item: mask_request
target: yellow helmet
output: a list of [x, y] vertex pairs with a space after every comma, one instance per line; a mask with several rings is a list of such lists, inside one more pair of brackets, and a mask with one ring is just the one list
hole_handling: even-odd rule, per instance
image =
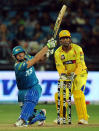
[[62, 30], [59, 34], [59, 38], [64, 37], [71, 37], [71, 35], [69, 31], [67, 30]]

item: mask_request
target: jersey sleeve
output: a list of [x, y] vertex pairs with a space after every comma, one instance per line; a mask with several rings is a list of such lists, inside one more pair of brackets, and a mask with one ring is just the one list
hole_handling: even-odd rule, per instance
[[78, 47], [76, 50], [76, 62], [77, 66], [75, 72], [76, 75], [80, 74], [83, 69], [86, 68], [84, 60], [84, 55], [83, 51], [81, 47]]
[[62, 73], [67, 73], [67, 72], [64, 65], [63, 64], [60, 57], [59, 58], [59, 54], [55, 52], [54, 56], [55, 60], [56, 68], [60, 76], [61, 74]]
[[29, 60], [30, 60], [35, 56], [27, 55], [26, 55], [25, 58]]
[[27, 63], [25, 62], [21, 62], [17, 64], [15, 64], [15, 70], [19, 71], [20, 69], [20, 71], [28, 69], [27, 68]]

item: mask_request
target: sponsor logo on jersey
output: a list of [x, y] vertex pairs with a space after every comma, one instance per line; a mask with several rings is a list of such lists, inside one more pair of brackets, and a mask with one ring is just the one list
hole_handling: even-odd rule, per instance
[[76, 63], [76, 60], [71, 60], [63, 62], [63, 64], [72, 64]]
[[61, 55], [61, 60], [64, 60], [65, 58], [65, 56], [63, 55]]

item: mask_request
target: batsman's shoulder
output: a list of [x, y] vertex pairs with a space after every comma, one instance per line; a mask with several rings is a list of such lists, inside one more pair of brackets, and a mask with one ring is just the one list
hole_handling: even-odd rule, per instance
[[27, 64], [25, 63], [27, 62], [18, 62], [20, 63], [15, 63], [15, 66], [14, 66], [16, 70], [21, 70], [25, 68]]
[[20, 64], [16, 62], [14, 65], [15, 70], [18, 70], [19, 65]]
[[19, 63], [16, 62], [14, 65], [15, 68], [17, 68], [19, 64]]

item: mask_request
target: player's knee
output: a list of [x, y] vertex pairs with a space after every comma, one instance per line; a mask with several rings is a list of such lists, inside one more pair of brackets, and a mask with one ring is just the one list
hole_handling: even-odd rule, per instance
[[85, 95], [84, 94], [81, 90], [76, 90], [73, 92], [74, 98], [78, 99], [77, 98], [79, 99], [80, 98]]
[[37, 104], [39, 99], [39, 92], [37, 90], [33, 90], [29, 92], [28, 92], [26, 96], [25, 97], [25, 102], [31, 102]]

